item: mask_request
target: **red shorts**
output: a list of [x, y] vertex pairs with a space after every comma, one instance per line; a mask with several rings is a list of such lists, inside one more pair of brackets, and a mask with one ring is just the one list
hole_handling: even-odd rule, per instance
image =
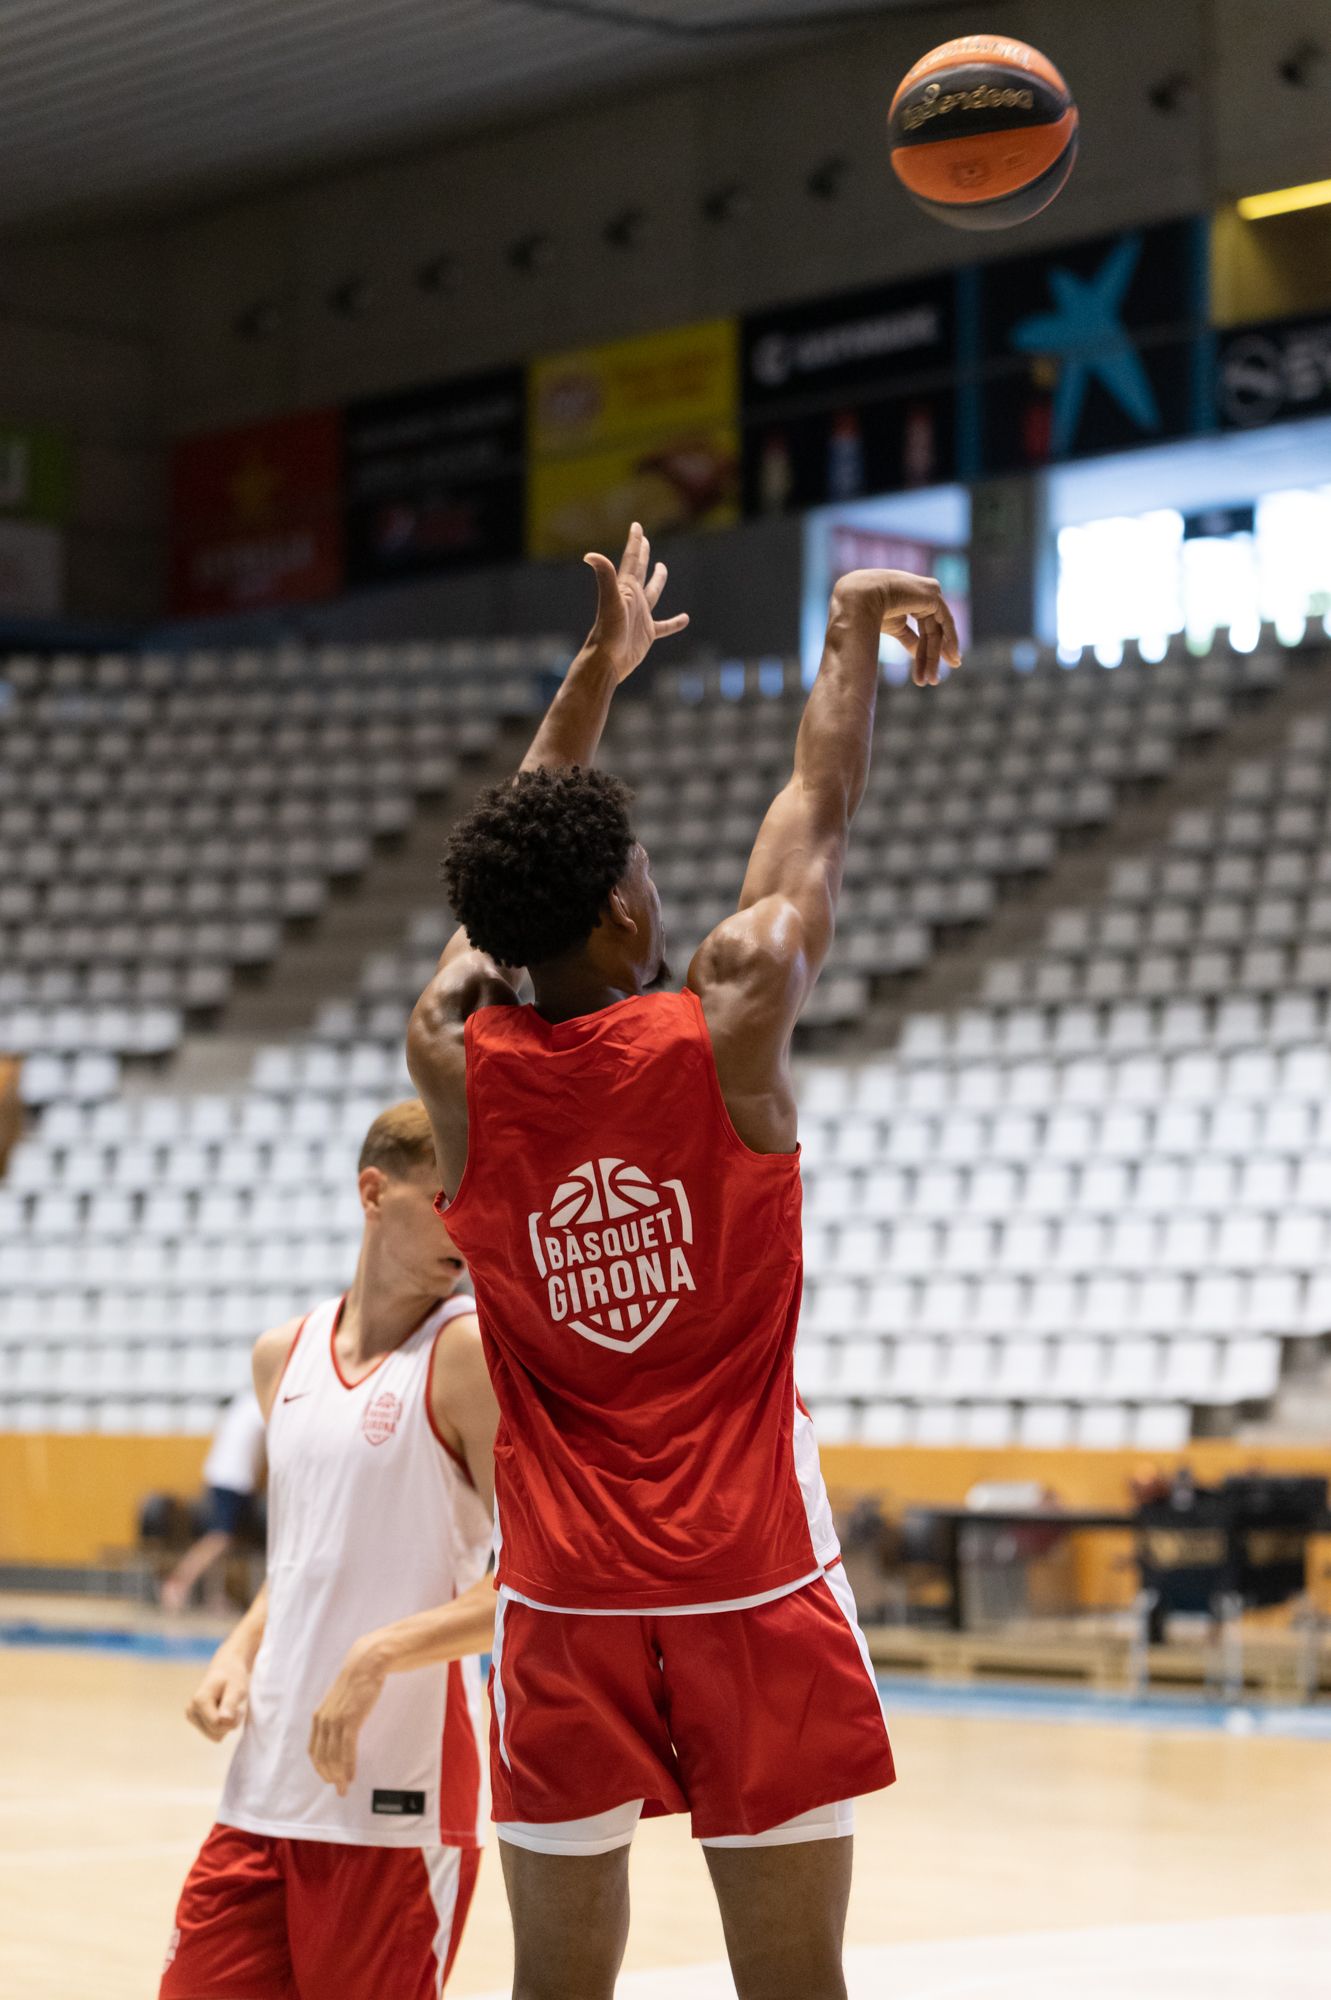
[[893, 1761], [875, 1681], [840, 1566], [797, 1591], [749, 1609], [669, 1615], [608, 1615], [540, 1610], [501, 1594], [491, 1670], [492, 1817], [501, 1823], [549, 1824], [598, 1816], [629, 1800], [643, 1799], [645, 1815], [689, 1811], [696, 1839], [760, 1833], [815, 1808], [882, 1788], [894, 1781]]
[[477, 1873], [479, 1850], [453, 1847], [385, 1848], [271, 1837], [217, 1824], [204, 1842], [181, 1894], [158, 2000], [349, 2000], [437, 2000], [460, 1940]]

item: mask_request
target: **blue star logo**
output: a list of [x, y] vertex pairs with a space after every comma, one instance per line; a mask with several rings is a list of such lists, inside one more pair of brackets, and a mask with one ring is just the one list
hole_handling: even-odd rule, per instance
[[1140, 356], [1120, 321], [1123, 302], [1140, 258], [1142, 243], [1140, 234], [1123, 237], [1093, 276], [1084, 280], [1063, 267], [1052, 267], [1047, 280], [1057, 310], [1032, 315], [1012, 329], [1011, 344], [1022, 352], [1056, 359], [1060, 364], [1053, 410], [1051, 446], [1054, 456], [1062, 457], [1072, 449], [1090, 380], [1094, 376], [1124, 412], [1144, 431], [1159, 430], [1160, 418], [1155, 396]]

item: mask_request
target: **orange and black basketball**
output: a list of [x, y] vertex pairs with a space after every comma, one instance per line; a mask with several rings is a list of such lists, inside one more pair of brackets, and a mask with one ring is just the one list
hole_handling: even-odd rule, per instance
[[1062, 75], [1043, 54], [1024, 43], [996, 36], [972, 35], [946, 42], [921, 59], [902, 80], [890, 107], [888, 123], [893, 169], [919, 206], [929, 214], [956, 227], [974, 230], [999, 230], [1030, 219], [1054, 199], [1071, 173], [1077, 150], [1078, 112]]

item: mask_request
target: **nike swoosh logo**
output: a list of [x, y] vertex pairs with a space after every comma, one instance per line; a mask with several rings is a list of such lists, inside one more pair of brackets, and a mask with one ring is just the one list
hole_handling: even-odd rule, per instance
[[292, 1401], [297, 1400], [312, 1393], [307, 1391], [284, 1395], [282, 1399], [284, 1403], [288, 1403]]

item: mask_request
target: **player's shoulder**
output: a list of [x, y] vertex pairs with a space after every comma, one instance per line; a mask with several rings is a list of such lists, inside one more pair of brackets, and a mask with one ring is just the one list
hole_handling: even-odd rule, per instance
[[455, 1356], [464, 1357], [482, 1353], [482, 1340], [474, 1300], [468, 1296], [465, 1309], [452, 1312], [439, 1327], [435, 1335], [434, 1348], [438, 1357]]
[[798, 908], [788, 898], [768, 896], [725, 919], [710, 932], [697, 949], [688, 969], [687, 984], [705, 1004], [719, 993], [728, 991], [740, 997], [761, 998], [774, 992], [783, 993], [805, 961], [805, 937]]
[[252, 1369], [255, 1391], [266, 1415], [269, 1402], [303, 1325], [305, 1316], [297, 1315], [265, 1330], [256, 1340], [252, 1353]]
[[295, 1315], [267, 1329], [256, 1340], [253, 1352], [255, 1359], [271, 1360], [275, 1358], [285, 1359], [296, 1339], [307, 1315]]
[[467, 1020], [484, 1008], [520, 1006], [520, 997], [511, 981], [486, 954], [470, 949], [444, 960], [418, 1000], [408, 1026], [408, 1055], [414, 1076], [418, 1065], [427, 1072], [455, 1067], [462, 1057]]
[[478, 1319], [472, 1301], [467, 1300], [469, 1310], [451, 1315], [438, 1330], [434, 1340], [430, 1387], [432, 1401], [437, 1413], [446, 1411], [458, 1398], [468, 1399], [482, 1386], [489, 1394], [489, 1373]]

